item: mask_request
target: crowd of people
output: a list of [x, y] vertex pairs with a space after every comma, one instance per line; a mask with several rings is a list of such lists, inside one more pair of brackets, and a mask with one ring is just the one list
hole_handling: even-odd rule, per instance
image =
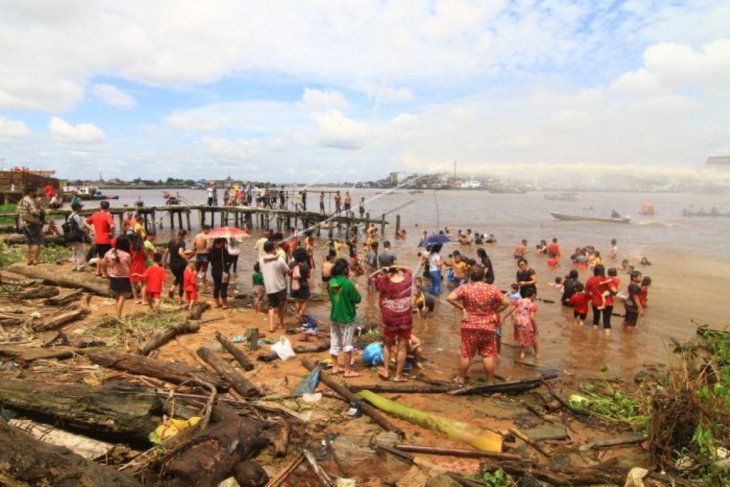
[[[240, 269], [251, 270], [251, 295], [256, 313], [268, 313], [268, 329], [271, 334], [284, 327], [291, 303], [297, 324], [305, 320], [318, 266], [318, 250], [324, 250], [319, 276], [330, 302], [330, 351], [334, 372], [351, 378], [359, 375], [353, 366], [354, 338], [358, 320], [357, 307], [364, 293], [377, 293], [381, 319], [384, 362], [378, 376], [386, 380], [406, 381], [404, 370], [408, 355], [421, 350], [420, 340], [413, 333], [414, 316], [426, 319], [433, 313], [445, 288], [449, 291], [445, 301], [460, 311], [460, 366], [454, 381], [465, 383], [470, 365], [477, 354], [481, 357], [487, 380], [493, 380], [501, 348], [504, 324], [512, 322], [515, 342], [522, 360], [529, 352], [538, 358], [538, 273], [529, 263], [528, 240], [521, 240], [514, 250], [515, 272], [510, 291], [502, 291], [495, 284], [495, 269], [483, 243], [496, 243], [495, 235], [459, 230], [453, 240], [448, 227], [431, 236], [426, 231], [419, 242], [418, 264], [414, 269], [401, 265], [390, 241], [380, 239], [375, 225], [365, 227], [362, 237], [356, 227], [345, 239], [331, 238], [319, 249], [312, 235], [291, 228], [286, 235], [270, 230], [252, 245], [257, 257], [253, 263], [238, 263], [242, 245], [238, 239], [211, 236], [211, 229], [204, 225], [187, 248], [187, 232], [181, 229], [159, 253], [154, 238], [130, 212], [117, 230], [106, 200], [101, 202], [99, 210], [87, 217], [81, 215], [82, 203], [75, 202], [64, 232], [72, 247], [73, 271], [84, 271], [88, 262], [95, 264], [97, 277], [109, 280], [110, 289], [116, 298], [116, 313], [121, 318], [127, 297], [159, 313], [169, 270], [173, 278], [167, 296], [192, 308], [200, 298], [199, 290], [210, 293], [217, 308], [230, 308], [228, 285]], [[562, 262], [572, 267], [565, 277], [548, 284], [561, 290], [560, 304], [573, 310], [573, 324], [583, 326], [591, 309], [593, 327], [609, 335], [616, 301], [622, 301], [625, 308], [623, 331], [631, 332], [646, 309], [651, 279], [624, 261], [619, 269], [630, 276], [628, 285], [623, 293], [617, 267], [606, 267], [599, 251], [591, 246], [576, 248], [567, 262], [557, 238], [540, 241], [535, 248], [535, 259], [544, 259], [546, 267], [554, 271]], [[37, 264], [42, 238], [43, 209], [30, 188], [18, 206], [25, 233], [29, 265]], [[607, 254], [609, 262], [618, 261], [618, 245], [614, 239]], [[441, 253], [446, 242], [459, 245], [443, 259]], [[353, 211], [346, 192], [343, 206], [335, 211]], [[93, 242], [93, 256], [89, 256], [84, 244]], [[583, 271], [593, 274], [581, 283], [580, 276]], [[366, 284], [361, 287], [358, 277], [365, 276]]]

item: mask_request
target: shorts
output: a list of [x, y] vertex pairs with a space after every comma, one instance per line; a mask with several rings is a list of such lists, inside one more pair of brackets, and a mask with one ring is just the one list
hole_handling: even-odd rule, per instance
[[195, 257], [196, 257], [196, 262], [199, 263], [203, 263], [203, 262], [207, 263], [208, 261], [208, 254], [206, 253], [197, 253]]
[[100, 244], [96, 243], [95, 246], [96, 250], [96, 254], [99, 258], [103, 258], [106, 253], [112, 248], [111, 244]]
[[157, 300], [155, 299], [160, 299], [161, 295], [161, 292], [155, 292], [147, 291], [147, 298], [150, 299]]
[[38, 223], [27, 223], [23, 230], [26, 245], [41, 245], [44, 243], [44, 239], [42, 230], [42, 226]]
[[383, 336], [387, 341], [394, 342], [398, 339], [406, 340], [410, 340], [412, 333], [412, 328], [404, 329], [389, 329], [383, 328]]
[[131, 283], [128, 277], [110, 277], [110, 290], [114, 293], [118, 294], [122, 294], [131, 293], [132, 289], [131, 287]]
[[461, 335], [460, 355], [465, 358], [472, 359], [478, 353], [482, 358], [497, 357], [497, 349], [496, 336], [494, 332], [483, 329], [477, 329], [461, 328]]
[[287, 293], [286, 288], [282, 290], [274, 293], [267, 294], [269, 306], [271, 308], [280, 308], [285, 306], [287, 299]]
[[252, 295], [254, 304], [261, 304], [263, 301], [264, 296], [266, 295], [264, 287], [260, 285], [254, 285]]
[[638, 310], [629, 310], [627, 309], [625, 313], [624, 323], [628, 326], [633, 327], [637, 325], [638, 316], [639, 316]]
[[429, 312], [433, 312], [435, 307], [435, 304], [433, 300], [425, 300], [427, 301], [422, 301], [418, 303], [417, 307], [420, 311], [424, 309], [424, 306]]
[[185, 291], [186, 300], [190, 302], [191, 301], [198, 301], [199, 297], [198, 292], [194, 290], [192, 291]]
[[301, 286], [300, 289], [291, 291], [291, 297], [297, 299], [307, 300], [311, 297], [310, 291], [308, 286]]
[[580, 313], [576, 311], [575, 310], [573, 314], [574, 318], [580, 318], [580, 320], [585, 320], [587, 316], [587, 312], [585, 313]]

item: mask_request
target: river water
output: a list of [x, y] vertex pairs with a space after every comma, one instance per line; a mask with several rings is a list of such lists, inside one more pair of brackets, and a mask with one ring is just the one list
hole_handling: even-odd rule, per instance
[[[504, 290], [514, 281], [516, 268], [512, 253], [519, 240], [526, 238], [532, 250], [540, 239], [558, 238], [564, 255], [570, 255], [575, 247], [593, 245], [607, 256], [612, 237], [618, 240], [619, 260], [605, 264], [618, 266], [622, 258], [629, 258], [634, 265], [645, 255], [653, 265], [639, 268], [654, 280], [649, 293], [649, 308], [633, 335], [620, 333], [621, 318], [613, 317], [613, 334], [608, 338], [590, 328], [577, 328], [572, 325], [572, 311], [553, 303], [538, 302], [541, 356], [539, 364], [584, 375], [596, 375], [607, 366], [609, 375], [630, 376], [645, 364], [665, 363], [671, 360], [671, 339], [684, 340], [694, 333], [693, 321], [722, 329], [730, 324], [728, 298], [730, 291], [730, 218], [683, 218], [680, 211], [692, 205], [696, 208], [730, 210], [730, 194], [721, 194], [585, 192], [580, 201], [551, 201], [539, 192], [520, 194], [493, 194], [482, 191], [429, 191], [414, 193], [400, 190], [393, 193], [354, 189], [352, 193], [354, 210], [361, 196], [367, 198], [366, 209], [372, 216], [385, 214], [388, 221], [385, 238], [392, 241], [401, 263], [415, 265], [418, 251], [416, 244], [421, 231], [447, 227], [453, 231], [470, 228], [481, 233], [495, 233], [499, 243], [484, 246], [494, 265], [497, 285]], [[459, 314], [446, 302], [445, 293], [437, 303], [435, 313], [428, 319], [416, 319], [415, 333], [422, 338], [427, 356], [445, 368], [456, 367], [459, 341]], [[558, 301], [559, 291], [546, 285], [557, 276], [565, 276], [572, 266], [564, 256], [559, 269], [548, 269], [544, 256], [536, 256], [533, 250], [528, 259], [538, 275], [539, 298]], [[631, 224], [556, 221], [549, 211], [605, 217], [612, 209], [632, 218]], [[162, 192], [157, 190], [108, 192], [121, 196], [112, 206], [132, 205], [139, 196], [149, 205], [163, 205]], [[241, 289], [250, 290], [250, 272], [253, 261], [253, 243], [258, 232], [254, 231], [249, 245], [244, 244], [239, 270]], [[375, 296], [366, 294], [358, 312], [364, 322], [376, 322], [380, 319]], [[505, 326], [505, 343], [501, 367], [512, 361], [517, 351], [508, 345], [513, 343], [510, 324]], [[402, 227], [409, 233], [406, 241], [396, 241], [392, 238], [396, 213], [401, 216]], [[205, 191], [180, 190], [180, 196], [193, 204], [203, 204]], [[444, 246], [442, 257], [456, 248], [473, 257], [477, 248], [451, 243]], [[652, 202], [658, 213], [651, 217], [638, 216], [639, 210], [644, 202]], [[328, 318], [328, 305], [312, 306], [312, 314], [321, 319]], [[308, 208], [317, 212], [318, 196], [310, 192]], [[628, 284], [628, 275], [619, 272], [622, 292]], [[582, 271], [581, 280], [585, 283], [590, 271]], [[365, 279], [360, 277], [360, 289], [365, 289]], [[167, 236], [163, 229], [158, 240], [163, 241]], [[319, 291], [319, 276], [317, 272], [315, 290]], [[323, 250], [316, 261], [320, 268]], [[614, 311], [624, 313], [620, 303]]]

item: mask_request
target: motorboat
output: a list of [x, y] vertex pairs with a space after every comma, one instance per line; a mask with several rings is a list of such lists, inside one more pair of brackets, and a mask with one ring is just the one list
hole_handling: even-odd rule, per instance
[[592, 221], [612, 223], [623, 223], [625, 224], [630, 223], [631, 219], [628, 217], [615, 216], [609, 217], [597, 217], [581, 215], [559, 213], [555, 212], [549, 212], [553, 217], [559, 220], [566, 221]]

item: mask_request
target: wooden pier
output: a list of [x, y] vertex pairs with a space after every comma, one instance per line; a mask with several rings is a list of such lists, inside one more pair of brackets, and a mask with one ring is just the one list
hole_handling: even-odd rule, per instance
[[[338, 215], [323, 215], [317, 212], [297, 211], [259, 207], [235, 206], [178, 205], [170, 206], [110, 207], [109, 212], [119, 221], [118, 228], [122, 228], [125, 215], [130, 212], [138, 215], [146, 231], [150, 232], [169, 224], [170, 230], [183, 229], [190, 231], [194, 228], [191, 214], [196, 213], [198, 226], [207, 225], [213, 228], [217, 226], [229, 226], [242, 227], [245, 223], [249, 229], [274, 229], [285, 232], [291, 228], [300, 230], [312, 229], [318, 237], [325, 227], [328, 232], [328, 236], [332, 237], [335, 228], [346, 230], [348, 236], [353, 225], [366, 225], [374, 224], [379, 227], [381, 236], [385, 234], [386, 227], [389, 223], [384, 214], [377, 218], [370, 218], [369, 212], [364, 218], [355, 217], [352, 210], [348, 216], [343, 212]], [[46, 220], [66, 220], [73, 210], [61, 208], [61, 209], [46, 210]], [[16, 230], [20, 230], [17, 214], [2, 212], [0, 218], [15, 219]], [[99, 211], [98, 208], [81, 210], [80, 214], [87, 216]], [[400, 228], [400, 215], [396, 219], [396, 226]]]

